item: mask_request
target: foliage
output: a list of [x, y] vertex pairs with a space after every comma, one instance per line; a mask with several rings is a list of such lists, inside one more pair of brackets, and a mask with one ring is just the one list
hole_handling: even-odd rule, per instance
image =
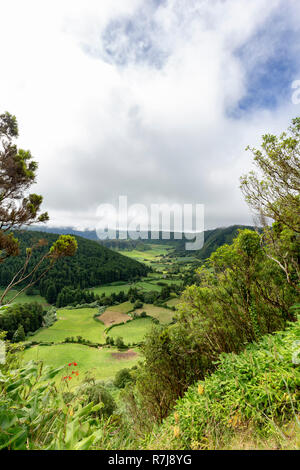
[[101, 404], [101, 407], [93, 413], [94, 416], [103, 417], [107, 417], [111, 416], [116, 408], [116, 404], [112, 396], [105, 386], [100, 383], [90, 385], [86, 385], [81, 388], [78, 393], [79, 396], [82, 396], [83, 400], [83, 404], [86, 405], [92, 402], [94, 405]]
[[[88, 287], [93, 287], [98, 284], [105, 284], [112, 281], [133, 279], [137, 276], [143, 276], [147, 274], [148, 268], [144, 265], [128, 258], [122, 256], [102, 246], [96, 242], [78, 237], [76, 237], [76, 241], [78, 248], [74, 256], [70, 257], [67, 263], [65, 257], [56, 257], [60, 253], [65, 255], [69, 252], [65, 242], [70, 241], [70, 248], [75, 247], [75, 243], [67, 235], [63, 235], [63, 239], [57, 235], [45, 232], [29, 231], [15, 232], [20, 243], [20, 256], [14, 258], [10, 258], [0, 266], [0, 281], [2, 285], [7, 285], [11, 280], [16, 272], [22, 268], [26, 260], [26, 248], [29, 246], [35, 246], [31, 253], [30, 259], [28, 262], [28, 269], [30, 272], [37, 263], [49, 250], [48, 245], [56, 247], [51, 252], [50, 256], [55, 257], [55, 263], [47, 273], [47, 277], [43, 277], [36, 282], [42, 296], [48, 296], [48, 290], [50, 286], [55, 287], [51, 293], [51, 300], [56, 302], [57, 297], [62, 289], [67, 286], [73, 289], [78, 289], [84, 290]], [[37, 280], [43, 270], [47, 265], [47, 260], [44, 260], [34, 274]], [[20, 286], [24, 287], [26, 285], [21, 282]], [[43, 244], [39, 243], [39, 240], [43, 240]]]
[[13, 342], [18, 343], [16, 342], [21, 342], [25, 340], [25, 332], [23, 327], [24, 326], [20, 324], [18, 328], [13, 335], [12, 340]]
[[[285, 274], [287, 282], [299, 292], [300, 273], [299, 269], [300, 257], [300, 167], [300, 117], [293, 120], [288, 132], [283, 132], [279, 137], [268, 134], [263, 136], [261, 151], [253, 148], [250, 150], [254, 156], [254, 161], [259, 170], [260, 174], [252, 172], [241, 178], [241, 188], [249, 205], [258, 215], [264, 227], [263, 239], [266, 255], [279, 266]], [[268, 218], [275, 222], [271, 229], [268, 225]]]
[[[267, 439], [276, 434], [283, 424], [296, 419], [296, 426], [300, 426], [298, 419], [300, 398], [299, 392], [300, 380], [299, 361], [294, 360], [297, 349], [299, 355], [300, 321], [299, 317], [298, 322], [288, 327], [285, 331], [263, 337], [260, 342], [248, 345], [245, 351], [239, 355], [233, 354], [222, 354], [219, 359], [217, 370], [203, 381], [197, 383], [189, 388], [184, 397], [178, 400], [173, 413], [160, 430], [159, 435], [169, 434], [170, 439], [167, 446], [171, 446], [173, 440], [175, 448], [185, 449], [196, 448], [201, 449], [206, 448], [209, 442], [210, 448], [221, 447], [225, 437], [232, 436], [237, 432], [250, 425], [258, 435], [263, 436]], [[162, 449], [162, 443], [156, 437], [155, 445]]]
[[[216, 361], [222, 352], [238, 352], [244, 349], [246, 344], [259, 339], [262, 335], [285, 327], [287, 321], [295, 319], [290, 307], [297, 298], [295, 291], [286, 283], [282, 271], [270, 260], [265, 255], [260, 243], [260, 235], [254, 231], [244, 230], [239, 233], [232, 245], [225, 245], [217, 250], [198, 271], [200, 286], [189, 286], [183, 294], [181, 302], [178, 306], [177, 322], [170, 327], [163, 329], [155, 329], [147, 336], [145, 344], [142, 348], [145, 358], [144, 364], [140, 366], [134, 390], [128, 396], [128, 416], [132, 416], [136, 426], [143, 421], [140, 416], [147, 410], [147, 414], [155, 421], [161, 422], [170, 412], [176, 401], [195, 380], [203, 378], [207, 373], [213, 371]], [[149, 430], [151, 423], [145, 423]]]
[[114, 385], [119, 388], [123, 388], [127, 385], [126, 384], [133, 382], [133, 378], [128, 368], [124, 368], [117, 372], [116, 377], [115, 375]]
[[126, 347], [124, 343], [124, 341], [122, 337], [117, 337], [115, 341], [115, 344], [118, 349], [122, 349]]
[[[7, 233], [12, 229], [32, 224], [36, 222], [46, 222], [49, 218], [47, 213], [39, 214], [43, 198], [39, 195], [27, 192], [36, 179], [37, 163], [32, 158], [30, 151], [26, 151], [17, 148], [13, 141], [18, 135], [18, 125], [15, 117], [6, 112], [0, 115], [0, 212], [0, 263], [12, 257], [17, 257], [20, 253], [20, 243], [13, 233]], [[56, 260], [64, 256], [73, 256], [77, 248], [76, 241], [73, 237], [62, 235], [53, 245], [48, 253], [43, 254], [27, 271], [33, 251], [41, 242], [30, 248], [26, 248], [24, 255], [23, 263], [12, 274], [6, 281], [7, 286], [0, 299], [0, 305], [10, 290], [22, 283], [24, 288], [16, 294], [10, 302], [16, 297], [27, 287], [31, 287], [46, 274]], [[36, 277], [37, 271], [46, 259], [50, 262]]]
[[7, 339], [11, 340], [13, 337], [15, 332], [22, 326], [25, 332], [25, 333], [37, 331], [43, 325], [45, 312], [43, 310], [42, 306], [38, 303], [26, 303], [24, 304], [15, 304], [8, 307], [4, 311], [0, 316], [0, 331], [2, 330], [7, 332]]
[[58, 373], [62, 373], [63, 367], [53, 369], [45, 367], [40, 364], [29, 362], [22, 368], [0, 371], [0, 449], [22, 450], [29, 449], [89, 449], [101, 436], [102, 430], [98, 427], [94, 415], [102, 407], [101, 402], [95, 405], [91, 402], [85, 406], [79, 398], [66, 405], [62, 397], [63, 385], [60, 392], [56, 388], [54, 380]]
[[48, 220], [48, 213], [39, 214], [41, 205], [43, 200], [42, 196], [35, 194], [28, 194], [28, 190], [35, 181], [37, 168], [37, 162], [33, 160], [30, 151], [18, 149], [13, 140], [18, 137], [18, 126], [16, 118], [7, 112], [0, 115], [0, 140], [1, 144], [0, 155], [0, 231], [1, 235], [0, 240], [0, 250], [4, 249], [6, 254], [1, 256], [0, 261], [11, 255], [17, 254], [17, 242], [13, 241], [16, 251], [12, 252], [12, 240], [11, 234], [7, 237], [3, 234], [13, 227], [24, 225], [29, 225], [35, 222], [43, 222]]
[[47, 245], [45, 240], [41, 239], [30, 248], [26, 248], [25, 253], [25, 258], [24, 262], [17, 260], [22, 263], [19, 268], [8, 284], [1, 296], [0, 305], [5, 297], [6, 299], [8, 293], [17, 286], [21, 286], [21, 289], [11, 298], [7, 301], [10, 303], [18, 296], [27, 289], [30, 288], [44, 277], [57, 261], [59, 259], [66, 257], [74, 256], [77, 250], [77, 242], [72, 236], [60, 235], [59, 237], [51, 247], [50, 250], [38, 255], [34, 263], [32, 265], [33, 254], [35, 254], [38, 249]]
[[269, 134], [264, 135], [260, 150], [248, 147], [251, 151], [254, 157], [254, 162], [263, 176], [262, 177], [252, 172], [248, 175], [241, 178], [241, 188], [249, 205], [261, 216], [270, 218], [284, 225], [294, 231], [300, 234], [300, 223], [299, 219], [300, 207], [300, 197], [299, 193], [300, 183], [300, 117], [294, 118], [288, 132], [283, 132], [279, 137]]
[[69, 286], [65, 286], [60, 292], [57, 297], [56, 304], [58, 308], [67, 306], [72, 305], [86, 304], [87, 305], [91, 303], [96, 302], [96, 298], [95, 294], [91, 291], [87, 290], [73, 289]]

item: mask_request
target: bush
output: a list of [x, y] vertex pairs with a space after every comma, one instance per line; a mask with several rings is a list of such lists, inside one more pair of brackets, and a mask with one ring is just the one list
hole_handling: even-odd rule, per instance
[[135, 309], [139, 309], [143, 307], [143, 303], [139, 300], [136, 300], [133, 307]]
[[127, 383], [131, 383], [133, 380], [132, 375], [131, 377], [130, 370], [126, 368], [124, 369], [122, 369], [116, 374], [114, 382], [114, 385], [119, 388], [123, 388], [125, 387]]
[[197, 449], [206, 448], [208, 435], [212, 440], [211, 446], [224, 445], [224, 437], [234, 436], [238, 429], [251, 425], [251, 429], [262, 437], [270, 440], [270, 433], [274, 433], [283, 425], [297, 417], [300, 411], [299, 388], [299, 349], [297, 345], [300, 334], [300, 316], [297, 322], [284, 331], [263, 337], [260, 343], [249, 344], [245, 351], [239, 355], [233, 354], [223, 354], [220, 359], [218, 368], [212, 375], [190, 387], [183, 398], [178, 401], [175, 407], [175, 413], [167, 419], [161, 430], [161, 435], [169, 432], [174, 440], [174, 426], [178, 427], [177, 448], [190, 450], [192, 443], [197, 443]]
[[102, 403], [104, 405], [100, 409], [95, 412], [94, 411], [94, 415], [98, 417], [109, 417], [113, 413], [116, 408], [116, 404], [112, 396], [108, 391], [103, 384], [96, 384], [85, 387], [78, 392], [81, 396], [83, 394], [85, 398], [83, 403], [86, 405], [91, 402], [95, 405]]
[[44, 319], [43, 324], [45, 327], [49, 327], [53, 325], [57, 320], [57, 315], [55, 307], [51, 307], [44, 316]]
[[126, 346], [125, 345], [122, 337], [117, 337], [115, 342], [115, 346], [116, 345], [118, 349], [124, 349]]
[[18, 329], [15, 332], [13, 336], [12, 341], [15, 342], [25, 341], [25, 333], [24, 329], [22, 325], [19, 325]]
[[0, 314], [0, 330], [7, 331], [7, 339], [10, 340], [13, 338], [14, 334], [18, 329], [21, 324], [26, 335], [29, 331], [34, 332], [42, 327], [44, 319], [44, 314], [42, 306], [35, 302], [31, 303], [17, 304], [10, 305]]

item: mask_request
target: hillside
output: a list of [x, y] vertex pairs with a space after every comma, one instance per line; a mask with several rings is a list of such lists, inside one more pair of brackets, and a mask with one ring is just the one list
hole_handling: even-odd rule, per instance
[[[38, 286], [43, 296], [50, 285], [54, 286], [57, 293], [65, 286], [70, 286], [83, 289], [100, 285], [116, 281], [126, 281], [146, 275], [149, 270], [145, 265], [121, 255], [93, 241], [81, 237], [75, 236], [78, 243], [78, 250], [74, 257], [58, 260], [47, 274], [47, 277], [41, 280]], [[37, 261], [40, 257], [51, 245], [58, 237], [58, 235], [44, 232], [30, 231], [19, 231], [13, 233], [20, 241], [21, 255], [15, 258], [11, 257], [2, 265], [0, 265], [0, 286], [6, 286], [13, 276], [23, 265], [25, 258], [25, 251], [27, 247], [31, 247], [40, 239], [46, 240], [48, 245], [35, 249], [29, 267], [34, 266]]]
[[224, 244], [231, 244], [233, 240], [237, 235], [239, 230], [249, 229], [252, 230], [256, 229], [252, 226], [236, 225], [227, 227], [223, 227], [205, 231], [204, 236], [204, 244], [201, 250], [195, 252], [194, 255], [201, 259], [205, 259], [209, 257], [215, 250]]
[[[121, 251], [124, 250], [132, 250], [137, 249], [141, 251], [146, 251], [152, 249], [149, 245], [153, 244], [158, 245], [167, 245], [175, 250], [176, 255], [185, 256], [195, 256], [200, 259], [205, 259], [209, 257], [211, 253], [215, 251], [219, 247], [224, 244], [230, 244], [237, 235], [239, 229], [256, 229], [252, 226], [235, 225], [227, 227], [222, 227], [204, 231], [204, 245], [201, 250], [195, 251], [185, 251], [185, 245], [186, 241], [183, 234], [183, 240], [175, 238], [174, 232], [170, 232], [170, 239], [162, 239], [162, 232], [160, 231], [158, 240], [152, 240], [150, 231], [148, 234], [148, 239], [142, 239], [135, 240], [125, 239], [119, 239], [117, 234], [117, 238], [99, 241], [95, 230], [89, 230], [79, 231], [69, 227], [65, 228], [57, 227], [43, 229], [47, 232], [59, 234], [71, 234], [76, 236], [80, 236], [87, 239], [97, 241], [102, 245], [108, 248]], [[37, 230], [37, 227], [32, 227], [31, 230]]]
[[213, 449], [218, 450], [235, 448], [244, 449], [295, 449], [299, 447], [300, 441], [299, 413], [300, 409], [299, 393], [300, 379], [299, 360], [300, 316], [298, 321], [290, 326], [287, 330], [263, 337], [260, 342], [249, 345], [242, 354], [223, 354], [220, 359], [217, 370], [204, 380], [190, 386], [183, 398], [177, 401], [174, 411], [160, 427], [155, 429], [148, 443], [148, 449]]

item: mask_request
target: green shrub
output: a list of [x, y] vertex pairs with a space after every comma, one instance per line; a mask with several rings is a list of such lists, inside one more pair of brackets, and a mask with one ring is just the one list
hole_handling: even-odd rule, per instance
[[15, 332], [13, 336], [12, 341], [15, 342], [25, 341], [25, 333], [24, 329], [22, 325], [19, 325], [18, 329]]
[[96, 384], [85, 387], [79, 391], [79, 395], [83, 393], [84, 397], [84, 404], [87, 405], [92, 402], [94, 406], [102, 403], [102, 406], [98, 410], [94, 412], [94, 416], [100, 417], [109, 417], [113, 413], [116, 408], [116, 404], [112, 396], [103, 384]]
[[143, 307], [143, 303], [139, 300], [136, 300], [133, 307], [135, 309], [139, 309]]
[[263, 337], [260, 342], [249, 345], [244, 352], [238, 355], [232, 353], [221, 355], [217, 370], [203, 381], [191, 386], [183, 397], [177, 401], [174, 415], [167, 419], [161, 430], [161, 436], [166, 432], [173, 434], [173, 426], [177, 427], [177, 448], [190, 448], [193, 444], [197, 443], [198, 448], [205, 448], [207, 436], [214, 436], [221, 446], [223, 436], [234, 435], [237, 429], [250, 424], [258, 433], [266, 438], [280, 426], [289, 421], [297, 418], [300, 411], [300, 363], [299, 359], [300, 321], [300, 316], [298, 322], [289, 327], [286, 331]]
[[115, 375], [114, 385], [119, 388], [123, 388], [125, 387], [127, 383], [131, 383], [133, 380], [129, 369], [128, 368], [124, 368], [117, 372], [116, 377]]
[[115, 345], [116, 345], [118, 349], [124, 349], [125, 347], [124, 341], [122, 337], [117, 337], [115, 341]]

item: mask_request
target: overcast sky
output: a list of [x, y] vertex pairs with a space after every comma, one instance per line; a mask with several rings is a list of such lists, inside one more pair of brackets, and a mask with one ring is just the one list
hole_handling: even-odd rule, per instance
[[210, 228], [238, 223], [246, 224], [252, 221], [239, 189], [239, 176], [251, 169], [251, 155], [244, 150], [247, 145], [259, 145], [261, 134], [268, 132], [280, 132], [288, 127], [292, 118], [300, 114], [300, 106], [292, 103], [292, 82], [300, 79], [300, 1], [296, 0], [8, 0], [0, 0], [0, 112], [9, 111], [18, 117], [20, 136], [18, 145], [31, 150], [39, 165], [38, 178], [34, 190], [44, 196], [44, 209], [49, 211], [52, 225], [94, 227], [97, 206], [102, 203], [116, 204], [119, 195], [128, 195], [128, 203], [205, 203], [205, 227]]

